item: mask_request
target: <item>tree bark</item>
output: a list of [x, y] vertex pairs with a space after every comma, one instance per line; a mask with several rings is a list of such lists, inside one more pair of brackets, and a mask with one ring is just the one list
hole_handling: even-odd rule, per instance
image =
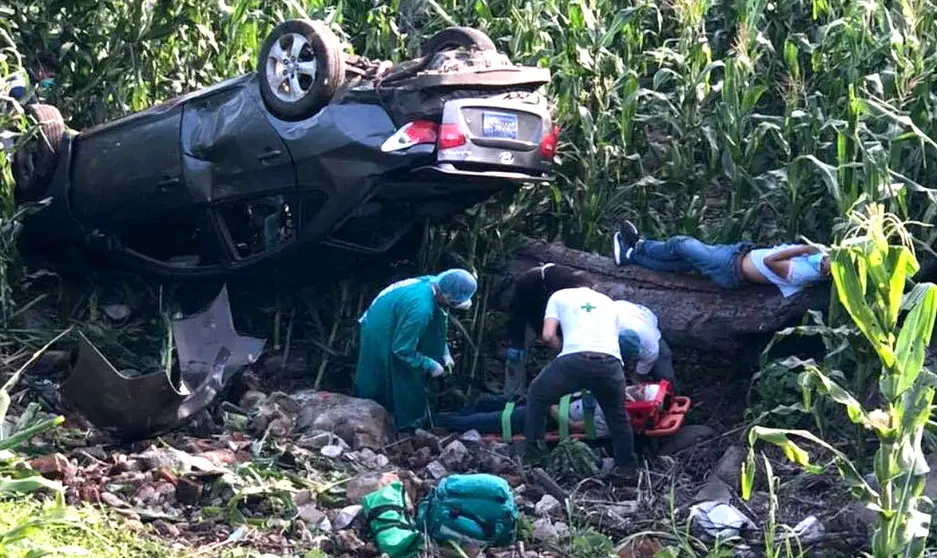
[[[723, 289], [698, 275], [654, 272], [634, 265], [618, 267], [610, 257], [570, 249], [560, 244], [549, 244], [542, 241], [529, 240], [509, 258], [504, 270], [509, 277], [543, 263], [560, 264], [588, 271], [598, 283], [597, 290], [615, 299], [624, 299], [646, 306], [658, 315], [661, 332], [671, 345], [720, 353], [728, 357], [752, 356], [752, 351], [760, 352], [774, 332], [798, 323], [808, 309], [823, 310], [829, 304], [830, 284], [823, 284], [806, 289], [789, 298], [784, 298], [776, 287], [769, 285], [752, 285], [734, 290]], [[507, 307], [503, 296], [500, 305]]]

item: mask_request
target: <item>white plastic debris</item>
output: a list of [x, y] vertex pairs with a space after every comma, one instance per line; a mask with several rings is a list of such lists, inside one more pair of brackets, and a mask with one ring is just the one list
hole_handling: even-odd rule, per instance
[[343, 451], [342, 447], [336, 444], [332, 444], [324, 446], [320, 449], [320, 454], [328, 458], [336, 458], [340, 456]]
[[708, 501], [692, 506], [690, 514], [690, 520], [697, 525], [708, 535], [717, 538], [730, 538], [740, 536], [742, 529], [755, 529], [756, 525], [736, 508], [729, 504], [713, 501]]

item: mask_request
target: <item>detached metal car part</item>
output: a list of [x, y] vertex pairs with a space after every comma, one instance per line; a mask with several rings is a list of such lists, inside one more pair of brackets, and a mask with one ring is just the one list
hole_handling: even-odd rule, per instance
[[26, 107], [41, 124], [42, 135], [15, 156], [16, 198], [22, 202], [52, 197], [52, 205], [28, 220], [25, 232], [31, 246], [49, 250], [77, 243], [116, 261], [171, 278], [218, 278], [280, 259], [303, 248], [327, 247], [356, 255], [387, 254], [417, 224], [431, 218], [445, 218], [525, 182], [550, 181], [558, 131], [552, 121], [547, 100], [536, 91], [551, 81], [549, 69], [516, 66], [479, 30], [457, 27], [443, 30], [424, 44], [421, 57], [393, 66], [345, 54], [341, 43], [323, 22], [292, 19], [274, 29], [263, 44], [255, 72], [168, 101], [144, 111], [79, 132], [68, 130], [55, 106], [36, 104]]
[[173, 331], [177, 344], [179, 379], [175, 382], [167, 371], [134, 376], [126, 375], [117, 370], [82, 333], [79, 338], [78, 353], [70, 374], [61, 387], [62, 396], [96, 426], [123, 440], [137, 440], [169, 431], [183, 425], [212, 402], [230, 377], [257, 359], [265, 344], [264, 340], [239, 335], [234, 330], [226, 288], [222, 289], [209, 309], [189, 317], [173, 321]]

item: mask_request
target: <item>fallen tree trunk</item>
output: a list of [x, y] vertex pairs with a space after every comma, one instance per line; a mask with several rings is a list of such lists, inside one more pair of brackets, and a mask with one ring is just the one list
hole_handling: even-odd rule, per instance
[[[661, 331], [671, 345], [721, 353], [726, 356], [735, 357], [760, 351], [774, 332], [797, 323], [808, 309], [823, 309], [828, 305], [830, 291], [829, 284], [812, 287], [786, 299], [775, 286], [754, 285], [735, 290], [722, 289], [703, 277], [689, 274], [660, 273], [633, 266], [618, 267], [610, 257], [570, 249], [560, 244], [549, 244], [542, 241], [530, 240], [510, 258], [504, 270], [510, 276], [546, 262], [569, 266], [589, 272], [598, 283], [597, 289], [614, 299], [628, 300], [648, 307], [658, 315]], [[506, 301], [501, 299], [502, 308]]]

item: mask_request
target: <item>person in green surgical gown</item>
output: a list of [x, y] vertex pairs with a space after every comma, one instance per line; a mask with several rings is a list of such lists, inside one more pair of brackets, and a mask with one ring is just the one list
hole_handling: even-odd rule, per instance
[[380, 404], [393, 415], [398, 431], [424, 426], [429, 414], [426, 387], [428, 378], [441, 376], [454, 365], [447, 342], [448, 312], [451, 308], [466, 309], [471, 306], [471, 299], [477, 289], [476, 278], [465, 269], [450, 269], [438, 275], [406, 279], [393, 284], [380, 292], [360, 319], [360, 345], [354, 383], [355, 396], [370, 399]]

